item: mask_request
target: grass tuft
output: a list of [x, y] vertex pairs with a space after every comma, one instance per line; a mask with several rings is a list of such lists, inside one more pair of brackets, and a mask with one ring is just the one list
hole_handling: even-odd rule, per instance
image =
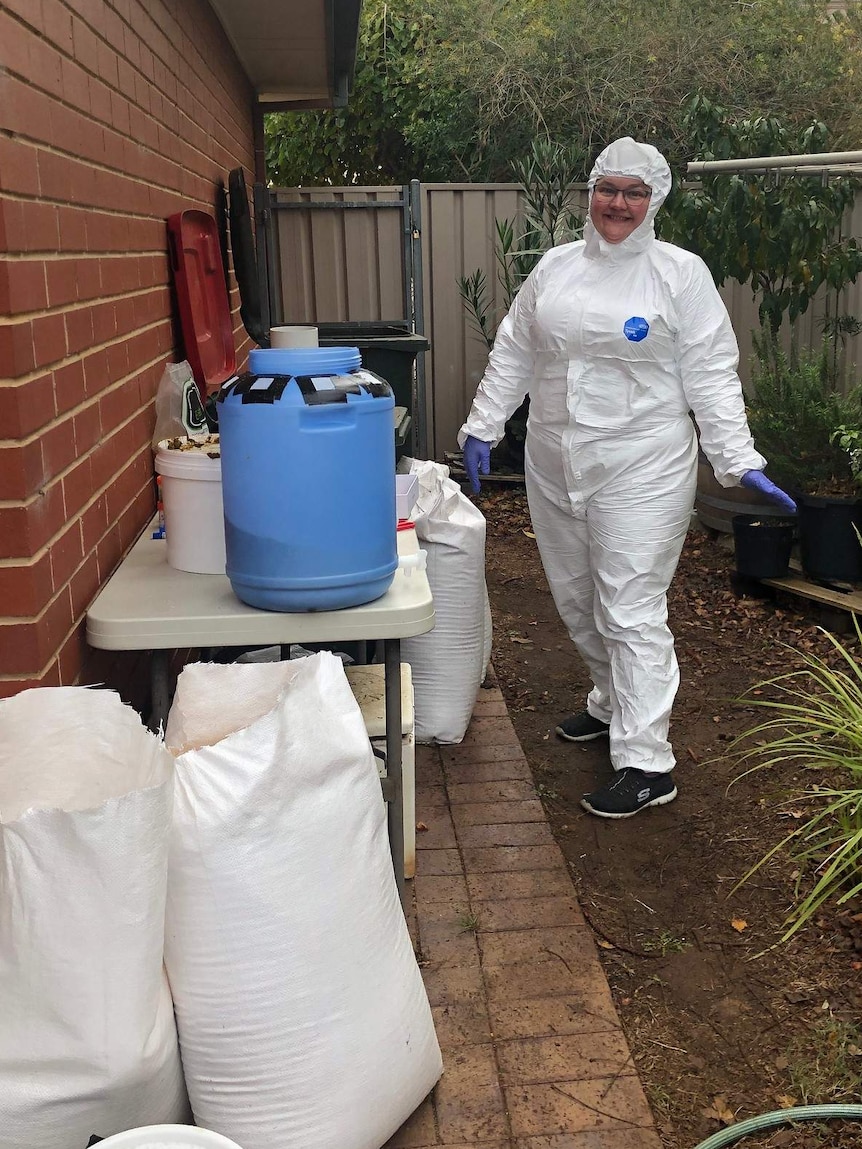
[[[756, 691], [769, 690], [778, 697], [766, 698], [747, 693], [744, 704], [772, 711], [772, 716], [735, 739], [728, 748], [730, 754], [749, 766], [734, 781], [766, 768], [800, 767], [817, 778], [810, 786], [788, 797], [787, 802], [797, 816], [800, 804], [806, 811], [798, 826], [771, 849], [738, 882], [735, 890], [783, 850], [798, 864], [794, 903], [786, 919], [782, 942], [789, 940], [828, 901], [841, 905], [862, 891], [862, 668], [853, 653], [833, 635], [826, 632], [837, 656], [835, 667], [816, 655], [804, 653], [802, 667], [751, 688]], [[853, 617], [857, 637], [862, 644], [859, 621]]]

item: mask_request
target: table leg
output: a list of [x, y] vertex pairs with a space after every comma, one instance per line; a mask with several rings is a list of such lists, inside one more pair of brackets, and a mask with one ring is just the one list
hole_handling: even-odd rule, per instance
[[170, 704], [169, 677], [170, 651], [165, 649], [151, 651], [150, 675], [151, 693], [151, 710], [148, 724], [150, 729], [157, 733], [165, 728]]
[[400, 641], [396, 639], [385, 639], [384, 644], [385, 703], [385, 720], [387, 765], [387, 779], [389, 783], [388, 823], [390, 845], [399, 896], [403, 907], [405, 899], [402, 748]]

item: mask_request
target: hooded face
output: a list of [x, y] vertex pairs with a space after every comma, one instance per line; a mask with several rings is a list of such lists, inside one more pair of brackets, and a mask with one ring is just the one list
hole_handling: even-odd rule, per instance
[[651, 190], [639, 177], [601, 177], [592, 191], [589, 211], [591, 221], [601, 236], [609, 243], [616, 244], [628, 237], [645, 219], [650, 204]]
[[[589, 222], [585, 231], [589, 250], [597, 241], [612, 245], [611, 250], [637, 251], [653, 240], [653, 220], [671, 188], [671, 174], [666, 160], [653, 145], [639, 143], [628, 136], [609, 144], [598, 157], [589, 178], [590, 197]], [[647, 198], [631, 197], [627, 200], [622, 193], [630, 190], [651, 192]]]

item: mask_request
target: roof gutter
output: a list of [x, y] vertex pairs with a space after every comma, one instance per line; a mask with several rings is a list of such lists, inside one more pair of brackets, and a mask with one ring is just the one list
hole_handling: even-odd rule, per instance
[[352, 89], [355, 66], [362, 0], [327, 0], [326, 14], [329, 32], [330, 56], [329, 61], [330, 87], [333, 108], [346, 107]]

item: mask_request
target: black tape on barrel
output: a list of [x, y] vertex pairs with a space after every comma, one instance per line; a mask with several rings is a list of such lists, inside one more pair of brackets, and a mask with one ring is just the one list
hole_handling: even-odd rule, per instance
[[272, 404], [281, 398], [291, 378], [290, 376], [273, 376], [267, 388], [258, 386], [261, 377], [252, 375], [246, 375], [232, 388], [232, 394], [240, 396], [243, 404]]

